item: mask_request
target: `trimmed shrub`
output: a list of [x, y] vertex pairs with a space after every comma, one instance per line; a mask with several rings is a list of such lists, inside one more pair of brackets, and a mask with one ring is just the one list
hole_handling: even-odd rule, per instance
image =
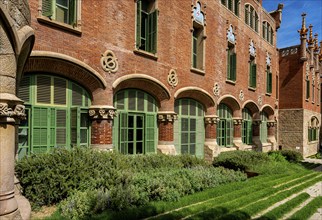
[[279, 154], [283, 156], [287, 161], [295, 163], [301, 162], [303, 159], [303, 158], [302, 154], [298, 152], [293, 150], [289, 150], [285, 149], [285, 150], [276, 151], [272, 151], [268, 152], [268, 155], [276, 154], [275, 155]]
[[214, 159], [213, 164], [216, 167], [221, 166], [230, 169], [244, 171], [254, 170], [255, 167], [260, 164], [269, 162], [270, 160], [267, 154], [259, 152], [251, 151], [244, 151], [236, 150], [238, 151], [234, 151], [224, 152]]

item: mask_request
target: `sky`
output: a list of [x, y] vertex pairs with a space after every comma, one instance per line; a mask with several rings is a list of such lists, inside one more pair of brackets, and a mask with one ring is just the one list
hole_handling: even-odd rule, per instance
[[[307, 29], [310, 24], [314, 25], [313, 26], [313, 37], [316, 32], [318, 35], [318, 42], [322, 41], [322, 0], [263, 0], [263, 6], [267, 12], [271, 12], [276, 10], [279, 3], [285, 4], [282, 13], [282, 22], [280, 27], [277, 32], [277, 48], [283, 48], [300, 44], [300, 36], [298, 32], [301, 28], [302, 24], [302, 17], [301, 15], [304, 11], [306, 14], [306, 25]], [[308, 32], [308, 38], [309, 36], [309, 30]]]

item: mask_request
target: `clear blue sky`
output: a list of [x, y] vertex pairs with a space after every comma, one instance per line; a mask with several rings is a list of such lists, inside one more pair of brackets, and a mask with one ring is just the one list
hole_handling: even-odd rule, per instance
[[267, 12], [276, 10], [279, 3], [284, 4], [282, 15], [282, 21], [281, 26], [278, 30], [277, 35], [277, 48], [283, 48], [300, 44], [300, 36], [297, 30], [301, 29], [302, 21], [301, 13], [305, 12], [307, 14], [306, 19], [306, 24], [307, 28], [311, 23], [313, 26], [313, 37], [315, 33], [317, 33], [319, 42], [322, 40], [322, 0], [263, 0], [263, 6]]

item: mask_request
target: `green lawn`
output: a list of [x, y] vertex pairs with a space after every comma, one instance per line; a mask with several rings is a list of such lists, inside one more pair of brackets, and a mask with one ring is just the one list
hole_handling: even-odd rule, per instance
[[[290, 172], [279, 174], [261, 175], [251, 178], [244, 182], [232, 183], [224, 185], [187, 196], [186, 196], [175, 202], [153, 202], [143, 207], [124, 210], [120, 212], [108, 211], [96, 216], [91, 216], [90, 219], [171, 219], [246, 219], [256, 218], [261, 220], [268, 219], [280, 219], [310, 197], [307, 193], [302, 193], [303, 190], [321, 181], [322, 181], [322, 173], [316, 172], [306, 168], [314, 167], [313, 165], [305, 164], [306, 169], [296, 167]], [[322, 206], [321, 196], [310, 202], [303, 208], [296, 212], [290, 219], [307, 219], [315, 213], [318, 208]], [[293, 195], [293, 198], [281, 205], [267, 212], [264, 211], [276, 203], [288, 198]], [[49, 219], [63, 219], [57, 211]]]

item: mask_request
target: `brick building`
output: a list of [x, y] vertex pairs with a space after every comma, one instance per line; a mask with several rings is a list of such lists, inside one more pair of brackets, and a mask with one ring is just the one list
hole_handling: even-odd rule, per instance
[[[320, 83], [321, 71], [322, 51], [318, 45], [318, 38], [317, 34], [313, 36], [313, 28], [311, 24], [307, 29], [305, 22], [305, 18], [306, 14], [303, 14], [302, 27], [299, 31], [301, 44], [286, 48], [280, 49], [280, 78], [279, 85], [280, 89], [279, 104], [279, 146], [282, 148], [287, 148], [296, 150], [300, 152], [305, 156], [309, 156], [317, 153], [320, 145], [320, 134], [319, 130], [321, 122], [321, 88]], [[307, 33], [309, 36], [307, 40]]]
[[279, 53], [276, 47], [276, 32], [281, 22], [282, 5], [277, 5], [277, 10], [269, 13], [262, 8], [262, 0], [189, 0], [171, 1], [149, 0], [104, 1], [100, 0], [73, 1], [61, 0], [30, 0], [31, 25], [35, 32], [36, 41], [19, 86], [19, 97], [25, 101], [27, 120], [20, 125], [19, 134], [19, 157], [32, 152], [46, 152], [55, 147], [88, 146], [101, 149], [114, 149], [126, 154], [154, 153], [158, 151], [171, 154], [189, 153], [208, 159], [223, 151], [239, 149], [253, 149], [267, 151], [277, 148], [276, 121], [278, 114]]

